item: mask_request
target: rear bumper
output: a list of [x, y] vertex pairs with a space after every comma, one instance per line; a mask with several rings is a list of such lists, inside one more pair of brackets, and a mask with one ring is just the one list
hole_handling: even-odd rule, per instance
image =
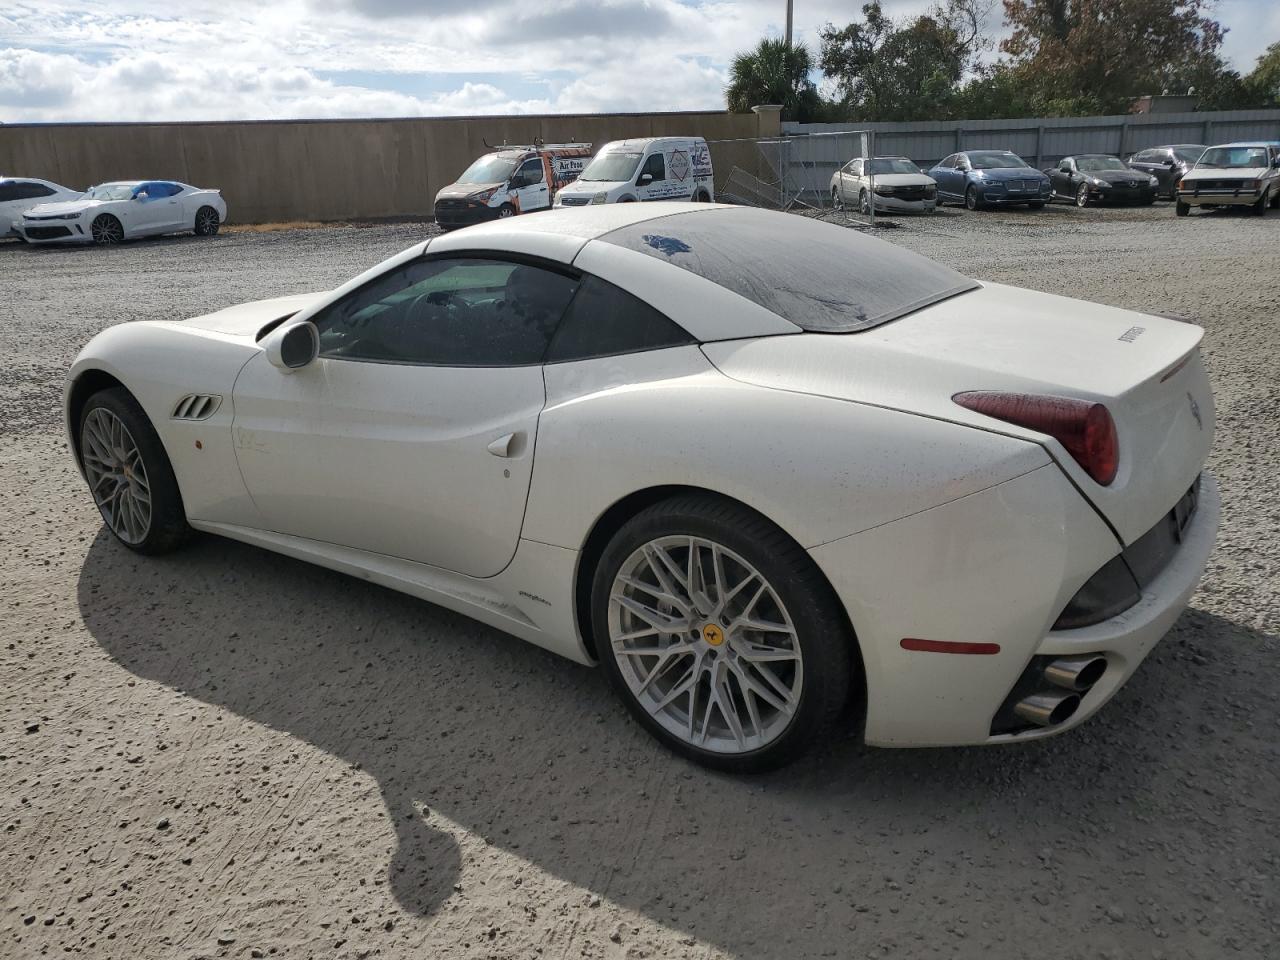
[[[1199, 506], [1174, 557], [1144, 590], [1138, 603], [1110, 620], [1077, 630], [1053, 631], [1052, 624], [1081, 586], [1121, 550], [1117, 538], [1054, 464], [955, 501], [810, 550], [845, 606], [862, 654], [867, 690], [866, 740], [870, 745], [907, 747], [981, 744], [1046, 736], [1067, 730], [1091, 716], [1114, 694], [1178, 617], [1198, 582], [1215, 539], [1220, 504], [1212, 476], [1203, 474]], [[1027, 732], [992, 735], [992, 722], [1034, 656], [1102, 653], [1109, 663], [1104, 676], [1087, 692], [1077, 712], [1067, 722]], [[960, 655], [903, 649], [903, 638], [999, 645], [994, 655]]]

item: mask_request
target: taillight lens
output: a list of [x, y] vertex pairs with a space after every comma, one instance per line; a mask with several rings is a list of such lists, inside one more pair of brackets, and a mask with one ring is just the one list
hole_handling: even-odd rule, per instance
[[1115, 422], [1105, 405], [1078, 399], [992, 391], [970, 391], [954, 395], [952, 400], [960, 405], [994, 418], [1029, 428], [1056, 438], [1096, 483], [1109, 485], [1117, 474], [1119, 462], [1119, 447]]

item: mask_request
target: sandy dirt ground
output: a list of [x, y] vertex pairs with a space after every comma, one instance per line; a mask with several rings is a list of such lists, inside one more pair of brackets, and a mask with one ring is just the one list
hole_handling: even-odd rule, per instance
[[1167, 203], [1148, 209], [938, 214], [879, 234], [978, 276], [1201, 321], [1221, 419], [1213, 461], [1225, 498], [1220, 544], [1192, 606], [1127, 687], [1088, 725], [1054, 740], [1001, 748], [885, 751], [840, 741], [781, 773], [749, 779], [711, 774], [667, 754], [628, 719], [600, 676], [454, 614], [365, 583], [211, 536], [161, 560], [133, 556], [106, 535], [60, 436], [59, 401], [64, 368], [91, 334], [121, 320], [186, 317], [252, 298], [330, 287], [424, 235], [424, 224], [146, 241], [114, 249], [35, 250], [0, 243], [0, 816], [0, 958], [567, 958], [1273, 958], [1280, 955], [1280, 542], [1280, 443], [1280, 214], [1175, 217]]

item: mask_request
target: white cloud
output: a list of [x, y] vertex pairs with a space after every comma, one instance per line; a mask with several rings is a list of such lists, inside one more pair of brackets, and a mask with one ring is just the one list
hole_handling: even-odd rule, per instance
[[[781, 29], [785, 0], [703, 0], [699, 4], [671, 0], [541, 0], [537, 5], [503, 0], [235, 0], [10, 0], [0, 18], [0, 121], [188, 119], [433, 115], [654, 110], [722, 108], [727, 63], [734, 53]], [[1268, 30], [1244, 29], [1229, 34], [1229, 53], [1246, 57], [1245, 70], [1265, 44], [1262, 34], [1280, 32], [1280, 7], [1265, 14], [1267, 0], [1224, 0], [1218, 14], [1228, 23], [1268, 23]], [[824, 22], [843, 23], [856, 14], [859, 5], [833, 0], [807, 0], [798, 7], [796, 36], [816, 51], [817, 31]], [[922, 10], [928, 0], [894, 0], [885, 6], [898, 15]]]

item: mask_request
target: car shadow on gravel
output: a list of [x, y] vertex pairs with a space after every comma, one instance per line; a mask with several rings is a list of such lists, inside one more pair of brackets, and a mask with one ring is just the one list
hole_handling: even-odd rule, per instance
[[[1191, 821], [1184, 841], [1182, 800], [1203, 804], [1201, 764], [1239, 717], [1222, 711], [1214, 685], [1245, 672], [1259, 635], [1204, 612], [1190, 610], [1130, 683], [1098, 717], [1065, 737], [1013, 747], [893, 751], [840, 742], [775, 775], [738, 778], [709, 773], [665, 752], [628, 718], [599, 674], [425, 602], [245, 545], [206, 535], [168, 558], [137, 558], [100, 531], [88, 550], [77, 585], [83, 623], [111, 658], [131, 673], [306, 741], [376, 777], [398, 839], [387, 877], [401, 907], [425, 917], [441, 909], [463, 874], [459, 826], [563, 879], [739, 955], [780, 955], [783, 940], [809, 922], [807, 938], [840, 950], [867, 910], [922, 929], [1001, 916], [1014, 900], [1045, 882], [1048, 857], [1090, 882], [1088, 893], [1055, 902], [1053, 925], [1086, 925], [1097, 909], [1097, 884], [1126, 895], [1133, 866], [1118, 854], [1099, 861], [1092, 846], [1157, 836], [1195, 845], [1207, 828]], [[999, 885], [993, 894], [968, 903], [971, 881]], [[731, 908], [714, 893], [731, 888]]]

